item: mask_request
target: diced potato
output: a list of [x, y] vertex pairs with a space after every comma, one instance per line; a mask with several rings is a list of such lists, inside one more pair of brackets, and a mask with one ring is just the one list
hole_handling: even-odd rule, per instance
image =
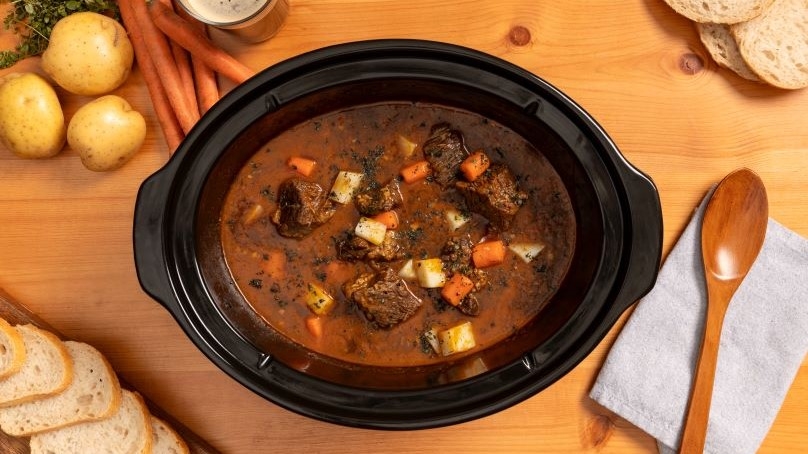
[[249, 209], [245, 211], [244, 215], [242, 220], [245, 225], [249, 225], [253, 223], [258, 220], [265, 211], [263, 206], [260, 204], [253, 204]]
[[310, 282], [307, 287], [307, 291], [305, 297], [305, 301], [308, 307], [314, 314], [321, 315], [325, 315], [332, 309], [335, 304], [334, 298], [318, 285]]
[[437, 329], [433, 327], [423, 333], [423, 336], [435, 352], [435, 353], [441, 354], [440, 343], [438, 337], [438, 333]]
[[417, 144], [413, 142], [403, 135], [399, 134], [397, 137], [397, 146], [402, 156], [403, 157], [407, 158], [412, 156], [417, 146]]
[[508, 246], [510, 250], [520, 258], [526, 263], [530, 262], [538, 256], [544, 248], [546, 246], [542, 243], [537, 243], [512, 243]]
[[475, 347], [476, 343], [472, 328], [472, 324], [469, 320], [463, 323], [439, 332], [438, 337], [442, 355], [447, 356], [465, 351]]
[[329, 194], [329, 198], [339, 203], [344, 204], [349, 202], [361, 184], [363, 175], [361, 173], [346, 171], [340, 171], [336, 178]]
[[412, 281], [416, 280], [417, 276], [415, 270], [414, 261], [410, 258], [402, 267], [398, 272], [398, 276], [405, 280]]
[[355, 235], [370, 242], [375, 245], [379, 245], [384, 241], [387, 230], [387, 226], [383, 223], [373, 219], [365, 217], [361, 217], [354, 230]]
[[471, 218], [468, 214], [465, 214], [453, 209], [448, 209], [445, 213], [446, 218], [450, 225], [453, 230], [457, 230], [467, 223]]
[[440, 258], [431, 258], [429, 259], [419, 260], [414, 262], [414, 267], [419, 285], [424, 288], [436, 288], [443, 287], [446, 281], [446, 276], [443, 270], [443, 264]]

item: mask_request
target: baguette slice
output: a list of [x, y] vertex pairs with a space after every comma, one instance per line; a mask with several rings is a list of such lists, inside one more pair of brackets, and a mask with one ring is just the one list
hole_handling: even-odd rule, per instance
[[796, 89], [808, 86], [808, 0], [777, 0], [763, 14], [749, 21], [731, 26], [731, 30], [737, 42], [741, 55], [749, 66], [760, 78], [774, 86], [787, 89]]
[[0, 406], [8, 406], [43, 398], [56, 394], [64, 390], [71, 383], [73, 376], [73, 365], [72, 360], [65, 346], [54, 334], [31, 325], [23, 325], [15, 327], [22, 337], [26, 353], [26, 358], [19, 371], [0, 382]]
[[152, 415], [151, 420], [153, 435], [153, 439], [152, 454], [189, 454], [189, 448], [182, 438], [178, 435], [170, 425], [164, 421]]
[[680, 14], [696, 22], [730, 24], [737, 23], [749, 20], [761, 14], [772, 2], [772, 0], [665, 0], [670, 7]]
[[25, 359], [25, 349], [22, 337], [18, 330], [13, 327], [5, 320], [0, 317], [0, 380], [1, 380], [19, 371]]
[[147, 454], [152, 452], [152, 431], [149, 412], [142, 398], [137, 393], [122, 389], [122, 402], [117, 412], [106, 419], [76, 424], [68, 427], [32, 435], [30, 439], [31, 454], [79, 454], [94, 453], [117, 454]]
[[88, 344], [78, 342], [66, 341], [65, 345], [73, 360], [74, 368], [74, 379], [65, 391], [50, 397], [9, 407], [0, 408], [0, 429], [13, 436], [27, 436], [35, 433], [64, 427], [72, 424], [104, 418], [116, 412], [121, 403], [121, 388], [115, 372], [100, 352]]
[[750, 69], [741, 55], [737, 45], [728, 25], [724, 24], [702, 23], [696, 23], [700, 38], [705, 47], [711, 55], [714, 61], [721, 66], [729, 69], [746, 79], [759, 82], [760, 78]]

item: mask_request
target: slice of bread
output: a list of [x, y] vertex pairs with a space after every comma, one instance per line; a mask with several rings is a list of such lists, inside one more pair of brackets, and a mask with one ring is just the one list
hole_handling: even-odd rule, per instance
[[152, 435], [151, 416], [143, 400], [137, 393], [122, 389], [122, 402], [117, 412], [108, 418], [100, 420], [77, 424], [64, 428], [32, 435], [30, 442], [31, 454], [79, 454], [94, 453], [117, 454], [146, 454], [151, 452], [153, 442]]
[[808, 0], [777, 0], [758, 17], [732, 26], [731, 31], [734, 36], [741, 54], [748, 65], [761, 79], [777, 87], [789, 89], [796, 89], [808, 86]]
[[70, 384], [73, 376], [73, 367], [72, 360], [65, 346], [54, 334], [31, 325], [23, 325], [15, 327], [22, 337], [26, 353], [26, 358], [19, 371], [0, 381], [0, 406], [8, 406], [43, 398], [53, 395], [62, 391]]
[[13, 436], [27, 436], [35, 433], [67, 426], [76, 423], [104, 418], [117, 411], [121, 401], [121, 388], [115, 372], [101, 353], [90, 345], [78, 342], [66, 341], [65, 345], [73, 360], [74, 370], [74, 377], [71, 384], [62, 392], [53, 396], [0, 409], [0, 429]]
[[13, 327], [5, 320], [0, 317], [0, 379], [3, 379], [19, 371], [25, 359], [25, 349], [22, 337], [18, 330]]
[[692, 20], [697, 22], [731, 24], [749, 20], [761, 14], [772, 2], [772, 0], [665, 0], [667, 4], [677, 12]]
[[187, 445], [184, 441], [168, 423], [152, 415], [151, 420], [153, 435], [153, 439], [152, 454], [189, 454], [189, 449]]
[[724, 24], [702, 23], [697, 22], [696, 25], [701, 40], [705, 47], [711, 55], [714, 61], [721, 66], [729, 69], [746, 79], [754, 81], [760, 81], [756, 74], [750, 69], [741, 55], [734, 38], [730, 31], [730, 26]]

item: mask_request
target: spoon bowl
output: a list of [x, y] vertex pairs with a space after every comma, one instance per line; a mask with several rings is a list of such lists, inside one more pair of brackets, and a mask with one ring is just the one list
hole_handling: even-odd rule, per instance
[[768, 201], [765, 188], [759, 176], [746, 168], [733, 171], [719, 183], [707, 205], [702, 224], [702, 252], [707, 290], [707, 311], [703, 338], [680, 448], [680, 453], [702, 453], [706, 437], [719, 344], [724, 317], [735, 292], [748, 273], [757, 257], [765, 237], [768, 220]]
[[765, 188], [759, 177], [749, 169], [740, 169], [727, 176], [717, 188], [710, 200], [704, 216], [702, 228], [702, 249], [705, 271], [714, 279], [725, 281], [742, 280], [748, 272], [756, 258], [763, 242], [768, 218], [767, 197]]

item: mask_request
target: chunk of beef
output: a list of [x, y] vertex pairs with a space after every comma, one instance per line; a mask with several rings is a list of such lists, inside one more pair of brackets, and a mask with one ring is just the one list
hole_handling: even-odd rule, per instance
[[458, 131], [453, 129], [447, 123], [441, 123], [436, 125], [431, 129], [430, 136], [425, 142], [423, 146], [423, 151], [426, 159], [429, 163], [433, 173], [434, 180], [442, 187], [448, 187], [458, 179], [458, 174], [460, 165], [469, 154], [464, 142], [462, 134]]
[[474, 317], [480, 314], [480, 310], [479, 303], [475, 295], [473, 293], [466, 296], [456, 308], [462, 313], [466, 315]]
[[379, 188], [371, 188], [355, 196], [354, 201], [357, 208], [360, 213], [365, 216], [374, 216], [385, 211], [389, 211], [403, 203], [403, 200], [397, 180], [393, 180], [384, 186]]
[[272, 222], [276, 224], [279, 233], [283, 236], [293, 238], [302, 238], [309, 234], [317, 227], [321, 225], [331, 218], [337, 210], [334, 203], [328, 199], [328, 193], [318, 184], [294, 178], [282, 182], [278, 191], [278, 203], [279, 207], [272, 217]]
[[527, 194], [519, 190], [515, 179], [508, 168], [503, 165], [492, 165], [489, 169], [473, 182], [458, 181], [455, 186], [464, 197], [470, 210], [480, 214], [486, 218], [494, 229], [504, 231], [508, 230], [514, 216], [527, 199]]
[[410, 318], [422, 306], [422, 300], [414, 295], [408, 287], [406, 282], [401, 278], [389, 267], [377, 273], [371, 273], [363, 274], [343, 286], [343, 291], [348, 298], [355, 302], [369, 320], [381, 328], [390, 328]]
[[473, 243], [471, 239], [467, 234], [449, 239], [444, 245], [441, 250], [441, 259], [446, 270], [453, 273], [458, 272], [467, 272], [471, 266], [471, 258]]
[[338, 240], [336, 245], [337, 251], [337, 257], [341, 260], [354, 261], [359, 260], [382, 261], [391, 261], [403, 258], [404, 254], [404, 249], [401, 244], [400, 240], [394, 231], [387, 230], [383, 242], [379, 245], [375, 245], [363, 239], [352, 234], [346, 238]]

